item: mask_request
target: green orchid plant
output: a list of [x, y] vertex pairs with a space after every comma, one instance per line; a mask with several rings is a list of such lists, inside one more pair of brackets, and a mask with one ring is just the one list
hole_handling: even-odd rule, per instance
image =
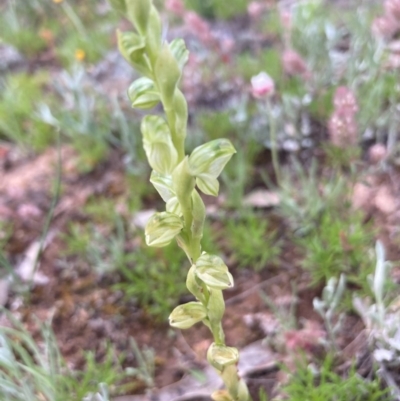
[[217, 197], [219, 190], [218, 178], [225, 166], [236, 151], [228, 139], [217, 139], [195, 148], [189, 156], [185, 154], [185, 140], [187, 133], [188, 112], [186, 99], [178, 87], [183, 68], [188, 59], [188, 52], [183, 40], [176, 39], [169, 43], [162, 38], [162, 25], [160, 17], [151, 0], [110, 0], [114, 7], [126, 15], [135, 28], [136, 32], [118, 32], [118, 42], [120, 51], [125, 58], [142, 76], [130, 85], [128, 92], [133, 107], [141, 109], [150, 109], [161, 103], [165, 113], [165, 118], [158, 115], [149, 115], [144, 117], [141, 124], [144, 149], [152, 170], [150, 180], [166, 204], [166, 211], [155, 214], [149, 221], [145, 230], [146, 243], [150, 246], [161, 247], [168, 245], [174, 238], [186, 254], [191, 264], [186, 281], [188, 289], [197, 300], [174, 308], [169, 318], [171, 326], [181, 329], [186, 329], [201, 321], [211, 330], [214, 340], [207, 353], [208, 362], [218, 371], [227, 388], [211, 394], [214, 401], [248, 401], [250, 397], [246, 384], [238, 374], [237, 365], [239, 357], [238, 349], [225, 345], [224, 332], [221, 324], [225, 308], [223, 290], [233, 287], [233, 279], [222, 259], [218, 256], [202, 251], [201, 244], [206, 214], [205, 205], [198, 191]]

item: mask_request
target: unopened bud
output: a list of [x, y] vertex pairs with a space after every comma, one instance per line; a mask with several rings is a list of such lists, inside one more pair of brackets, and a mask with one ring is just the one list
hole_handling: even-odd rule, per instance
[[132, 107], [143, 109], [147, 109], [155, 107], [160, 101], [160, 97], [158, 92], [155, 87], [154, 83], [150, 78], [143, 77], [134, 81], [131, 85], [128, 90], [128, 95], [132, 103]]
[[308, 73], [308, 69], [306, 64], [303, 58], [294, 50], [289, 49], [284, 51], [282, 58], [283, 67], [286, 73], [290, 75], [299, 76], [306, 76]]
[[239, 359], [239, 353], [237, 349], [233, 347], [229, 347], [224, 345], [217, 345], [216, 343], [212, 343], [208, 350], [207, 354], [207, 358], [210, 364], [221, 373], [224, 369], [226, 367], [237, 363]]
[[233, 279], [231, 274], [229, 273], [228, 268], [221, 258], [215, 255], [211, 255], [205, 252], [203, 252], [196, 262], [196, 274], [205, 284], [211, 288], [222, 290], [229, 288], [233, 286]]
[[264, 98], [270, 96], [274, 93], [275, 89], [275, 85], [273, 80], [268, 74], [264, 72], [260, 72], [259, 74], [251, 78], [251, 91], [253, 96], [257, 98]]
[[181, 329], [187, 329], [191, 327], [195, 324], [201, 321], [207, 317], [207, 312], [204, 306], [199, 302], [189, 302], [189, 303], [176, 307], [173, 311], [169, 317], [169, 321], [171, 326]]
[[386, 146], [380, 143], [379, 143], [372, 145], [368, 152], [370, 161], [375, 164], [379, 163], [385, 159], [387, 155], [387, 151]]
[[148, 246], [158, 247], [162, 247], [166, 246], [180, 233], [183, 228], [183, 224], [182, 220], [179, 216], [172, 213], [166, 212], [161, 212], [153, 215], [148, 222], [145, 229], [145, 236], [146, 242]]

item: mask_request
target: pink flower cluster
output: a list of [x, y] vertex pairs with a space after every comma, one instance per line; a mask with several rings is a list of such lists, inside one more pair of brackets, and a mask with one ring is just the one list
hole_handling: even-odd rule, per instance
[[186, 29], [200, 40], [204, 45], [213, 47], [217, 54], [221, 55], [222, 62], [226, 63], [230, 61], [231, 57], [231, 53], [234, 47], [234, 43], [232, 39], [224, 37], [216, 37], [213, 33], [208, 22], [205, 20], [195, 12], [186, 9], [182, 0], [166, 0], [165, 6], [167, 10], [183, 20]]
[[247, 8], [248, 16], [249, 14], [250, 18], [255, 19], [259, 18], [265, 11], [266, 9], [266, 4], [261, 3], [256, 1], [251, 1], [253, 2], [250, 2]]
[[298, 76], [302, 77], [306, 79], [310, 76], [310, 73], [306, 63], [302, 57], [295, 51], [291, 49], [288, 49], [283, 52], [282, 57], [282, 62], [284, 70], [288, 75]]
[[387, 39], [391, 39], [396, 33], [400, 31], [400, 0], [385, 0], [384, 5], [384, 14], [373, 21], [372, 28], [373, 33], [377, 36]]
[[300, 349], [307, 352], [310, 352], [316, 348], [322, 339], [323, 340], [326, 336], [326, 332], [320, 327], [318, 323], [311, 321], [306, 321], [303, 328], [299, 330], [290, 330], [285, 333], [285, 343], [287, 351], [296, 351]]
[[358, 111], [358, 105], [354, 94], [348, 87], [338, 87], [333, 98], [334, 111], [328, 123], [328, 129], [331, 142], [335, 145], [339, 147], [353, 146], [357, 144], [358, 138], [358, 128], [356, 120], [356, 115]]

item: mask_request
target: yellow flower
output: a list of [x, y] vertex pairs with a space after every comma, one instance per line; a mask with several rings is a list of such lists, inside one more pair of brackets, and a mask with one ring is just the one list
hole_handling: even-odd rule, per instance
[[54, 3], [58, 3], [57, 4], [62, 2], [64, 0], [53, 0]]
[[[84, 50], [80, 49], [76, 49], [75, 54], [75, 59], [79, 61], [83, 61], [84, 60], [86, 55]], [[61, 1], [59, 0], [57, 0], [57, 1]], [[54, 0], [52, 0], [54, 1], [56, 1]]]

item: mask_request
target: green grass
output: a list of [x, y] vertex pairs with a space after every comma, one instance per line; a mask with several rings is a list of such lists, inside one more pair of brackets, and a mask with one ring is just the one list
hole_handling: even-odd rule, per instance
[[317, 372], [308, 365], [304, 359], [297, 362], [297, 368], [295, 373], [291, 374], [289, 381], [282, 389], [287, 401], [388, 401], [393, 399], [388, 394], [388, 390], [382, 390], [380, 382], [377, 378], [371, 381], [363, 378], [352, 368], [348, 373], [347, 377], [343, 377], [334, 372], [333, 357], [328, 355]]
[[42, 149], [55, 140], [55, 136], [54, 129], [45, 122], [40, 120], [35, 114], [38, 100], [44, 97], [45, 87], [49, 79], [48, 74], [42, 71], [33, 75], [23, 73], [12, 75], [8, 75], [4, 81], [0, 82], [0, 135], [17, 144], [23, 147], [38, 150]]
[[185, 0], [185, 5], [187, 8], [195, 11], [205, 18], [229, 19], [244, 13], [246, 12], [248, 1], [246, 0], [231, 0], [229, 3], [224, 0]]
[[258, 272], [267, 266], [276, 263], [281, 251], [281, 245], [278, 239], [278, 234], [276, 228], [271, 227], [273, 223], [269, 221], [267, 216], [250, 211], [244, 211], [238, 220], [229, 220], [225, 230], [231, 252], [239, 267], [251, 269]]
[[373, 237], [373, 233], [370, 226], [363, 223], [363, 214], [350, 210], [345, 214], [340, 215], [328, 210], [327, 209], [320, 217], [316, 226], [306, 235], [302, 237], [295, 238], [295, 242], [304, 252], [304, 258], [302, 261], [302, 266], [309, 271], [314, 284], [328, 281], [330, 277], [338, 277], [342, 273], [346, 274], [347, 279], [349, 283], [362, 288], [369, 294], [368, 288], [367, 277], [373, 270], [373, 261], [371, 258], [370, 251], [373, 247], [374, 242]]
[[120, 265], [119, 273], [122, 275], [122, 281], [114, 286], [115, 289], [124, 291], [125, 298], [129, 300], [136, 299], [145, 312], [152, 316], [155, 321], [164, 322], [168, 317], [172, 310], [179, 302], [180, 297], [188, 295], [188, 291], [185, 284], [184, 280], [177, 279], [177, 277], [185, 277], [188, 269], [188, 262], [184, 263], [185, 257], [176, 244], [173, 243], [166, 247], [158, 249], [148, 247], [144, 244], [131, 255], [131, 264]]
[[74, 371], [70, 369], [61, 354], [54, 335], [49, 324], [36, 323], [40, 326], [40, 342], [36, 342], [28, 331], [10, 313], [6, 312], [8, 319], [13, 323], [13, 328], [4, 327], [0, 328], [0, 398], [4, 401], [44, 400], [49, 401], [81, 401], [85, 396], [96, 393], [100, 390], [103, 395], [102, 401], [109, 401], [107, 394], [108, 389], [121, 382], [126, 376], [119, 359], [115, 356], [115, 350], [109, 347], [103, 362], [96, 361], [93, 354], [89, 352], [85, 354], [86, 366], [83, 371]]

